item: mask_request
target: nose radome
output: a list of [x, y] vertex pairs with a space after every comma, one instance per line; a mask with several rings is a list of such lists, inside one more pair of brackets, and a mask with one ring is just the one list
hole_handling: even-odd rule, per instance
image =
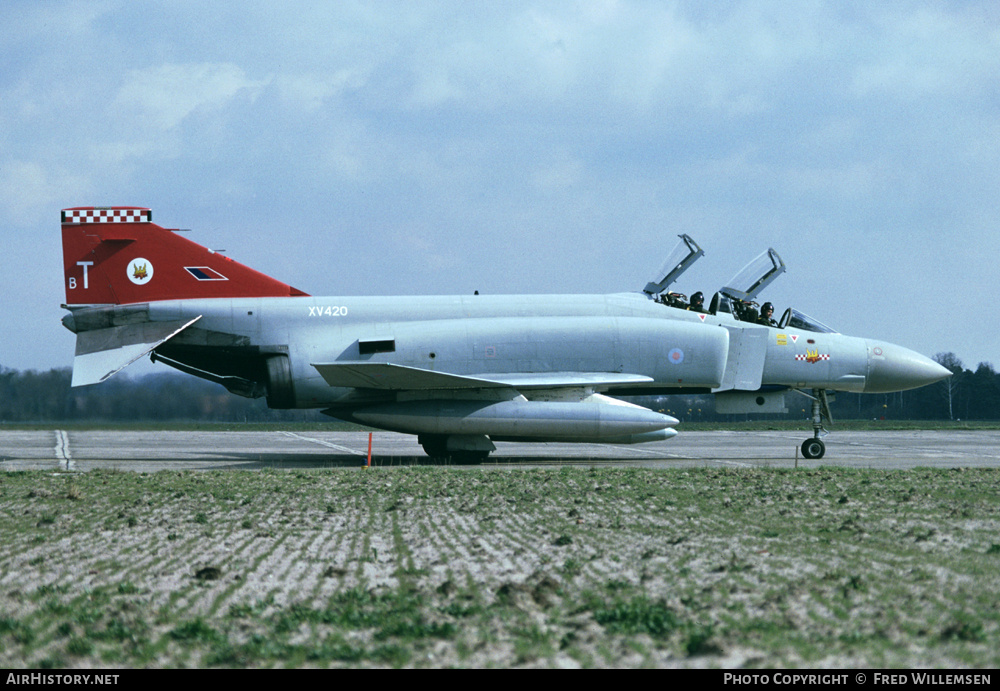
[[864, 393], [886, 393], [913, 389], [939, 381], [951, 375], [950, 371], [933, 360], [911, 350], [889, 343], [868, 340], [867, 344], [868, 354], [868, 372]]

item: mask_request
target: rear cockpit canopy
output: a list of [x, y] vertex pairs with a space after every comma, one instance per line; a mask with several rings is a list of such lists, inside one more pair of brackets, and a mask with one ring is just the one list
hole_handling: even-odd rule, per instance
[[644, 289], [645, 293], [651, 296], [662, 294], [683, 273], [699, 258], [704, 255], [704, 252], [691, 237], [686, 234], [679, 235], [680, 240], [655, 276], [662, 277], [658, 280], [649, 282]]

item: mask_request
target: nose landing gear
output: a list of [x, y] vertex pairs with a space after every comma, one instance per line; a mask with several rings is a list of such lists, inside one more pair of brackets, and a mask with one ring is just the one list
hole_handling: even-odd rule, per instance
[[812, 415], [814, 434], [813, 438], [807, 439], [801, 446], [801, 450], [804, 457], [810, 459], [818, 459], [823, 457], [825, 453], [825, 444], [822, 439], [828, 432], [823, 425], [824, 418], [832, 424], [832, 416], [830, 412], [827, 392], [822, 389], [813, 389], [811, 393], [801, 390], [797, 391], [812, 400]]
[[820, 438], [812, 438], [804, 441], [801, 447], [802, 454], [805, 458], [814, 459], [822, 458], [825, 453], [825, 443]]

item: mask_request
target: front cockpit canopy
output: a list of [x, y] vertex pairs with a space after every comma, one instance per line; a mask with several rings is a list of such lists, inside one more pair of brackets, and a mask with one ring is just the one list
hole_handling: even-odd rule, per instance
[[784, 313], [778, 325], [779, 328], [790, 328], [821, 333], [838, 333], [837, 331], [813, 318], [793, 308], [788, 308]]
[[750, 302], [781, 274], [785, 272], [786, 268], [780, 257], [773, 248], [769, 248], [749, 263], [731, 279], [728, 285], [722, 288], [720, 292], [731, 299]]

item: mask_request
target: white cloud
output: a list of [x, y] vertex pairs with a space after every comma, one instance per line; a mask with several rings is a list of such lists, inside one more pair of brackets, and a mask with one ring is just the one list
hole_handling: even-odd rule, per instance
[[116, 0], [89, 0], [85, 2], [37, 2], [33, 0], [9, 0], [4, 4], [3, 20], [0, 24], [0, 50], [6, 52], [14, 48], [26, 48], [30, 50], [40, 42], [75, 41], [92, 32], [96, 21], [114, 7]]
[[70, 198], [83, 198], [90, 192], [85, 177], [62, 169], [48, 168], [37, 162], [18, 160], [8, 160], [0, 163], [0, 207], [4, 216], [17, 225], [27, 225], [38, 221], [40, 217], [55, 223], [56, 212], [64, 206], [64, 200]]
[[555, 161], [535, 171], [532, 177], [533, 184], [542, 191], [555, 191], [571, 187], [579, 183], [584, 172], [585, 168], [582, 162], [578, 160], [568, 159], [560, 161]]
[[930, 96], [950, 96], [962, 99], [979, 94], [988, 89], [995, 92], [1000, 71], [1000, 26], [970, 14], [959, 14], [936, 6], [907, 13], [899, 13], [882, 17], [877, 35], [868, 35], [870, 55], [857, 66], [851, 84], [853, 94], [866, 97], [885, 93], [909, 101], [923, 100]]
[[128, 72], [115, 100], [116, 110], [126, 113], [152, 128], [163, 130], [175, 128], [186, 118], [196, 111], [216, 111], [223, 108], [238, 96], [245, 95], [252, 101], [270, 80], [251, 80], [241, 67], [227, 63], [191, 63], [187, 64], [167, 64]]
[[278, 91], [286, 108], [299, 113], [313, 113], [326, 107], [332, 99], [347, 91], [355, 90], [364, 86], [366, 77], [361, 70], [347, 68], [336, 70], [329, 74], [311, 72], [297, 73], [277, 73], [271, 83]]
[[[1000, 10], [991, 2], [827, 2], [799, 0], [728, 2], [613, 0], [594, 2], [301, 2], [290, 9], [260, 0], [234, 4], [187, 1], [15, 2], [0, 33], [0, 222], [25, 228], [11, 242], [52, 234], [54, 210], [71, 205], [134, 203], [154, 206], [163, 222], [213, 229], [202, 238], [225, 245], [249, 226], [286, 237], [280, 261], [314, 279], [310, 289], [363, 290], [365, 275], [342, 285], [315, 241], [321, 231], [350, 250], [355, 264], [395, 262], [383, 279], [414, 293], [472, 284], [490, 273], [496, 290], [617, 289], [633, 274], [646, 279], [677, 232], [692, 232], [710, 255], [697, 266], [699, 289], [709, 289], [705, 271], [729, 275], [755, 252], [773, 242], [791, 264], [776, 290], [802, 279], [803, 308], [836, 321], [839, 302], [823, 303], [820, 289], [832, 279], [809, 268], [832, 265], [838, 281], [866, 285], [855, 262], [840, 263], [830, 241], [877, 229], [883, 246], [925, 251], [911, 239], [954, 228], [956, 247], [984, 247], [998, 223], [995, 199], [1000, 161], [997, 77], [1000, 72]], [[960, 294], [976, 295], [979, 272], [954, 272], [946, 278]], [[959, 352], [966, 359], [1000, 357]], [[369, 235], [386, 238], [373, 250]]]

